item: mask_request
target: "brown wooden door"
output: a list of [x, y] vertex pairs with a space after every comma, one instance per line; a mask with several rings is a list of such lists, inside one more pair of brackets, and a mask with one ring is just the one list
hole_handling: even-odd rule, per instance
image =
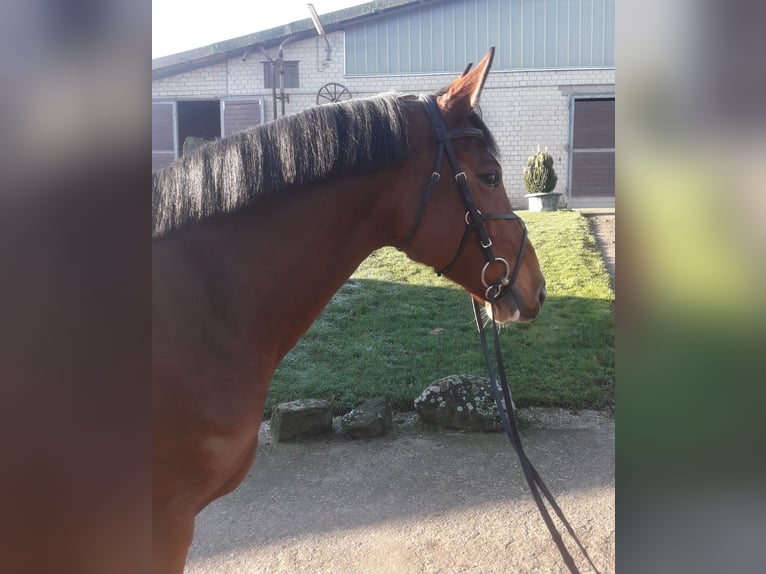
[[615, 191], [615, 100], [612, 96], [602, 98], [573, 98], [571, 159], [570, 166], [569, 207], [596, 207], [614, 205]]

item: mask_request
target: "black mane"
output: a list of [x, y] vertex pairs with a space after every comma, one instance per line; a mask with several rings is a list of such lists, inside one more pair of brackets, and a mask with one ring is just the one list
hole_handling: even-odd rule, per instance
[[187, 224], [225, 213], [232, 213], [250, 204], [259, 197], [275, 194], [306, 184], [326, 179], [343, 172], [387, 167], [407, 158], [409, 151], [406, 117], [402, 103], [397, 96], [391, 94], [320, 106], [242, 132], [199, 148], [168, 167], [153, 174], [153, 237], [160, 237]]

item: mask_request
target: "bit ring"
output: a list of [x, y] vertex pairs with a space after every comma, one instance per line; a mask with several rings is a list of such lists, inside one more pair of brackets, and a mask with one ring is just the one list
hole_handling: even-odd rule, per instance
[[494, 262], [499, 262], [505, 265], [506, 271], [502, 277], [495, 285], [501, 284], [502, 286], [506, 286], [509, 282], [510, 267], [508, 262], [504, 259], [499, 257], [495, 257], [493, 261], [485, 263], [485, 264], [482, 270], [481, 277], [482, 282], [485, 288], [489, 288], [490, 284], [486, 280], [485, 276], [488, 269]]

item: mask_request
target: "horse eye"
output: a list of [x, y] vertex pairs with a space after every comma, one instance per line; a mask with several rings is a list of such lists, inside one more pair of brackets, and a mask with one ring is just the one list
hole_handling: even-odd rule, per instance
[[499, 185], [499, 178], [497, 172], [490, 172], [490, 173], [479, 175], [479, 179], [485, 184], [493, 187]]

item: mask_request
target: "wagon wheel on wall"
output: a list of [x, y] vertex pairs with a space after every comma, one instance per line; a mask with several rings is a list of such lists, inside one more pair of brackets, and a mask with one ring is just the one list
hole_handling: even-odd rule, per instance
[[352, 96], [349, 90], [343, 85], [339, 83], [331, 82], [322, 86], [319, 90], [317, 96], [317, 104], [323, 104], [342, 101], [351, 99]]

